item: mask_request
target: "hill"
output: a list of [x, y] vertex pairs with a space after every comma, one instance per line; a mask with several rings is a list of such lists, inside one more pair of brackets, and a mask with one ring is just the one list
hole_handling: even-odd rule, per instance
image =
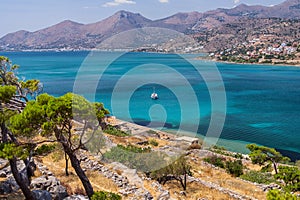
[[[67, 20], [50, 27], [32, 32], [24, 30], [8, 34], [0, 39], [0, 50], [27, 50], [58, 49], [72, 50], [77, 49], [93, 49], [100, 43], [111, 36], [124, 31], [140, 28], [149, 27], [156, 27], [170, 29], [194, 36], [201, 35], [205, 35], [206, 40], [213, 41], [216, 34], [212, 33], [213, 37], [209, 37], [211, 32], [216, 32], [221, 31], [221, 34], [235, 34], [236, 30], [227, 26], [232, 23], [236, 24], [240, 21], [251, 22], [251, 19], [260, 19], [264, 20], [270, 18], [278, 18], [288, 20], [288, 19], [295, 20], [300, 19], [300, 0], [288, 0], [280, 4], [268, 7], [264, 6], [251, 6], [243, 4], [231, 9], [225, 9], [221, 8], [203, 13], [196, 12], [184, 13], [179, 13], [163, 19], [155, 20], [148, 19], [137, 13], [133, 13], [126, 11], [120, 11], [109, 17], [99, 22], [88, 24], [82, 24]], [[207, 50], [218, 48], [217, 42], [213, 42], [208, 45]], [[239, 23], [239, 28], [245, 30], [249, 30], [247, 23]], [[260, 28], [259, 33], [267, 28], [258, 24], [255, 28]], [[219, 42], [222, 47], [224, 42]], [[256, 21], [260, 23], [262, 21]]]

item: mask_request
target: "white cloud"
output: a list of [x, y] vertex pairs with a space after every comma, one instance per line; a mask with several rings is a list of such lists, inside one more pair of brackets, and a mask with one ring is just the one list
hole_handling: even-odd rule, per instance
[[234, 3], [237, 4], [241, 1], [239, 0], [234, 0]]
[[115, 0], [111, 2], [108, 2], [102, 5], [103, 7], [107, 7], [118, 6], [122, 4], [136, 4], [136, 2], [131, 0]]
[[168, 3], [170, 1], [168, 0], [159, 0], [160, 3]]

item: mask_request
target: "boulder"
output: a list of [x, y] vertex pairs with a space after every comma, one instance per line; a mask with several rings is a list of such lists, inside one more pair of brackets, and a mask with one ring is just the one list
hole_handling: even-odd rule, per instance
[[12, 192], [13, 191], [12, 187], [9, 183], [8, 181], [2, 181], [4, 182], [0, 182], [0, 193], [1, 195], [6, 194], [8, 194]]
[[51, 193], [54, 200], [61, 200], [68, 196], [68, 194], [65, 187], [61, 185], [59, 185], [49, 188], [49, 192]]
[[32, 191], [36, 199], [41, 200], [52, 200], [51, 194], [47, 191], [45, 190], [34, 190]]

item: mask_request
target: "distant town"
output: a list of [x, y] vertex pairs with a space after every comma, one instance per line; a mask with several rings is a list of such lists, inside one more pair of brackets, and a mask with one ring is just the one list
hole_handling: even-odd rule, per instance
[[300, 43], [291, 41], [285, 42], [276, 41], [275, 43], [269, 42], [272, 41], [273, 35], [264, 35], [258, 38], [253, 38], [253, 39], [238, 45], [232, 48], [230, 48], [221, 51], [217, 51], [210, 53], [209, 57], [217, 61], [222, 61], [240, 63], [260, 63], [279, 64], [300, 65]]

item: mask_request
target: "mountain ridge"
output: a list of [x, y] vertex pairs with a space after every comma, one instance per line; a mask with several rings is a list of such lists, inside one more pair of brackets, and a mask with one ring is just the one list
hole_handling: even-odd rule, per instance
[[19, 50], [42, 49], [61, 49], [65, 48], [72, 49], [88, 49], [95, 48], [100, 43], [109, 37], [124, 31], [138, 28], [151, 27], [156, 27], [170, 29], [183, 33], [192, 35], [208, 31], [243, 18], [273, 18], [296, 19], [300, 19], [300, 0], [288, 0], [282, 3], [271, 7], [256, 5], [250, 5], [242, 4], [230, 9], [220, 8], [202, 13], [196, 11], [184, 13], [180, 12], [165, 18], [154, 20], [149, 19], [137, 13], [121, 10], [110, 16], [100, 21], [94, 23], [84, 24], [69, 20], [65, 20], [52, 26], [46, 28], [31, 32], [23, 30], [8, 34], [0, 38], [0, 50]]

